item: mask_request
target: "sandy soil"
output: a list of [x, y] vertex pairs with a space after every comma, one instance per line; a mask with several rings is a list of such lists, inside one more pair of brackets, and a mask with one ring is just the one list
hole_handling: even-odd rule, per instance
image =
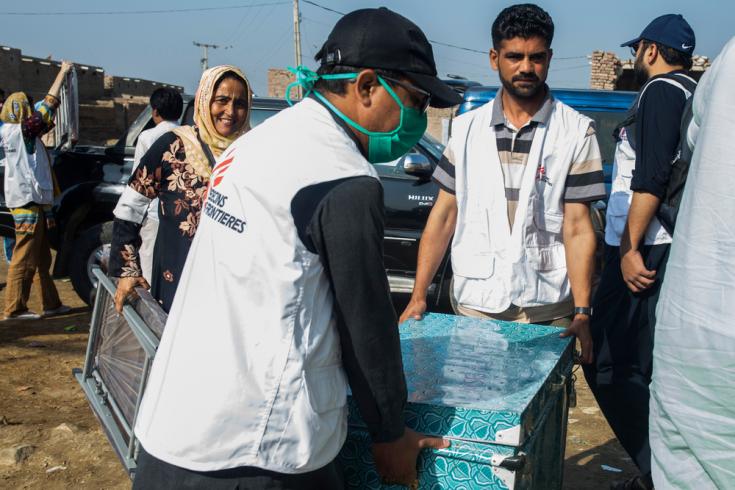
[[[0, 454], [6, 449], [20, 445], [32, 446], [29, 456], [21, 463], [0, 465], [0, 488], [89, 489], [129, 489], [130, 481], [120, 464], [71, 373], [72, 368], [81, 367], [88, 336], [89, 310], [74, 293], [68, 281], [56, 281], [64, 303], [74, 307], [71, 314], [52, 319], [26, 322], [8, 321], [0, 322]], [[581, 371], [577, 373], [578, 406], [570, 410], [565, 469], [565, 490], [607, 489], [611, 481], [634, 475], [635, 470], [630, 460], [614, 438], [585, 383]], [[6, 267], [4, 263], [0, 268], [0, 280], [4, 281]], [[30, 308], [38, 311], [40, 307], [34, 297]], [[620, 473], [604, 469], [603, 465], [618, 469]], [[4, 302], [4, 295], [0, 291], [0, 301]]]

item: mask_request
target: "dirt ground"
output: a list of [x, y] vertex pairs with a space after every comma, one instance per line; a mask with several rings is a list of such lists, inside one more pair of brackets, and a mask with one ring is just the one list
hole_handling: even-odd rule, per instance
[[[124, 489], [130, 487], [130, 481], [113, 451], [71, 373], [72, 368], [81, 367], [88, 336], [89, 310], [75, 294], [69, 281], [56, 281], [57, 287], [64, 303], [74, 308], [71, 314], [48, 320], [19, 322], [15, 321], [0, 321], [0, 455], [6, 449], [21, 445], [30, 445], [28, 458], [19, 463], [5, 463], [0, 457], [0, 489]], [[581, 371], [577, 373], [578, 406], [570, 410], [565, 467], [565, 490], [607, 489], [610, 482], [634, 475], [634, 467], [612, 434], [584, 381]], [[0, 267], [0, 281], [4, 281], [7, 268], [4, 263]], [[34, 297], [30, 306], [36, 312], [41, 308]], [[4, 294], [0, 291], [0, 302], [4, 303]]]

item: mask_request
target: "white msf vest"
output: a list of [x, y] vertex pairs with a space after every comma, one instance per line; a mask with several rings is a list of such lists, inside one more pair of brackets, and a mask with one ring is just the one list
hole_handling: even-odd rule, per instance
[[159, 459], [191, 470], [207, 471], [244, 466], [253, 466], [282, 473], [303, 473], [323, 467], [335, 458], [346, 438], [346, 377], [342, 367], [339, 337], [333, 314], [333, 297], [320, 257], [310, 252], [299, 239], [290, 208], [293, 197], [304, 187], [341, 178], [378, 175], [326, 109], [310, 98], [281, 112], [240, 138], [224, 153], [213, 172], [201, 221], [186, 263], [141, 406], [135, 432], [146, 450]]
[[[620, 132], [614, 155], [611, 193], [607, 204], [605, 238], [607, 244], [613, 246], [620, 246], [621, 238], [625, 228], [633, 193], [630, 187], [636, 159], [636, 153], [629, 139], [628, 127], [622, 127]], [[655, 215], [649, 224], [644, 237], [644, 245], [652, 245], [667, 244], [672, 242], [672, 237], [663, 227]], [[656, 78], [644, 86], [636, 100], [635, 105], [636, 110], [645, 91], [652, 83], [665, 82], [680, 88], [688, 99], [693, 94], [677, 81], [670, 78]], [[677, 75], [695, 82], [692, 78], [682, 74]]]
[[7, 208], [19, 208], [31, 202], [43, 205], [53, 204], [53, 182], [51, 174], [51, 165], [49, 156], [40, 138], [36, 138], [35, 154], [28, 153], [23, 139], [21, 124], [15, 124], [7, 123], [0, 126], [0, 138], [4, 147], [5, 157], [4, 191]]
[[503, 173], [497, 150], [495, 128], [490, 125], [493, 101], [478, 109], [454, 119], [450, 143], [455, 157], [456, 197], [458, 209], [457, 223], [451, 253], [454, 276], [454, 295], [460, 305], [491, 313], [503, 312], [512, 304], [523, 307], [538, 306], [558, 303], [567, 299], [571, 293], [567, 272], [562, 234], [565, 182], [575, 155], [583, 144], [591, 120], [556, 100], [548, 125], [538, 124], [524, 174], [512, 234], [508, 222]]

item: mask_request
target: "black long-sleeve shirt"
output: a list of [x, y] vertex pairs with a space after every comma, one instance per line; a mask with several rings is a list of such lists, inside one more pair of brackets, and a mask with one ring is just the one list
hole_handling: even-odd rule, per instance
[[328, 277], [334, 296], [334, 309], [341, 342], [342, 360], [353, 395], [374, 442], [394, 441], [404, 433], [403, 413], [407, 394], [402, 362], [396, 315], [391, 300], [389, 287], [383, 263], [384, 212], [382, 186], [376, 179], [369, 177], [355, 177], [322, 183], [304, 188], [294, 198], [291, 208], [300, 239], [311, 252], [319, 255]]
[[663, 198], [671, 173], [672, 162], [676, 154], [679, 144], [681, 119], [687, 99], [685, 93], [679, 88], [667, 82], [650, 83], [641, 99], [636, 116], [636, 127], [635, 138], [636, 160], [630, 189], [637, 192], [645, 192]]

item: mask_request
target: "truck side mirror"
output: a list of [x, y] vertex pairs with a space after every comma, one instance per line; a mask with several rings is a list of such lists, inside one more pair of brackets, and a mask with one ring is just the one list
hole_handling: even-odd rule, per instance
[[402, 164], [404, 172], [409, 175], [424, 178], [428, 178], [432, 173], [433, 169], [431, 163], [427, 157], [421, 153], [413, 152], [405, 156]]

